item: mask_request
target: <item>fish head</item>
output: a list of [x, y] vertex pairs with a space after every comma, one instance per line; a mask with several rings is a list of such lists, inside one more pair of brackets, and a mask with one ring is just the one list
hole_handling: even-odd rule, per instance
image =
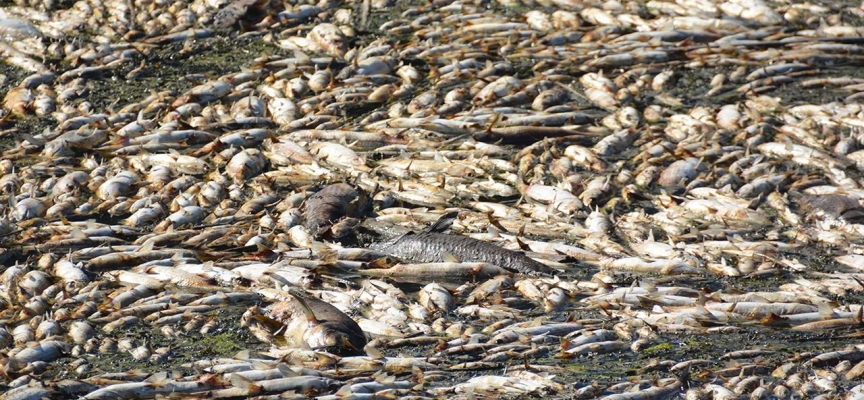
[[346, 326], [337, 322], [323, 322], [307, 330], [304, 336], [304, 338], [309, 347], [315, 350], [321, 350], [329, 353], [342, 355], [357, 354], [363, 354], [363, 348], [366, 343], [366, 338], [360, 336], [353, 332]]

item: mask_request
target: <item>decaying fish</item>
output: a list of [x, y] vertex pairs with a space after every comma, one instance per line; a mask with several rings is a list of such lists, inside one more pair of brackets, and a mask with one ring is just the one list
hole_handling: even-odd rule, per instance
[[234, 24], [242, 18], [248, 22], [256, 22], [265, 16], [264, 12], [271, 2], [268, 0], [237, 0], [229, 2], [227, 6], [221, 8], [214, 18], [213, 25], [218, 28], [225, 28]]
[[387, 241], [373, 245], [373, 249], [401, 259], [419, 262], [438, 262], [445, 261], [449, 258], [454, 258], [463, 262], [483, 262], [495, 265], [513, 272], [528, 274], [555, 275], [559, 272], [519, 252], [508, 250], [490, 243], [468, 237], [428, 231], [420, 233], [409, 233]]
[[278, 320], [286, 319], [284, 333], [288, 346], [296, 348], [324, 350], [336, 354], [361, 354], [367, 342], [365, 334], [355, 321], [338, 309], [330, 304], [313, 297], [294, 291], [290, 291], [291, 299], [274, 305], [271, 315]]
[[370, 203], [369, 198], [365, 191], [360, 188], [344, 183], [338, 183], [325, 187], [306, 199], [301, 208], [301, 217], [303, 225], [316, 237], [337, 239], [348, 234], [351, 230], [332, 228], [336, 225], [345, 223], [344, 219], [353, 219], [362, 218]]
[[802, 210], [808, 214], [808, 219], [837, 219], [841, 218], [846, 221], [853, 222], [860, 221], [864, 214], [864, 209], [857, 199], [837, 193], [814, 195], [795, 193], [793, 195]]

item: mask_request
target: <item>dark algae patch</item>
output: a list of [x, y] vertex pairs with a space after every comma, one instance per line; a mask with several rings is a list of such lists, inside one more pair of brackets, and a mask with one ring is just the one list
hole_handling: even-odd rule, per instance
[[192, 345], [191, 349], [194, 354], [206, 357], [211, 356], [220, 356], [227, 354], [235, 353], [243, 349], [241, 346], [230, 333], [220, 333], [212, 336], [204, 336]]
[[[250, 67], [253, 59], [262, 56], [277, 54], [284, 51], [258, 37], [234, 38], [218, 36], [193, 41], [173, 43], [157, 49], [144, 49], [131, 60], [103, 75], [86, 80], [87, 94], [74, 100], [70, 104], [77, 107], [83, 102], [89, 102], [95, 112], [116, 112], [121, 107], [139, 101], [155, 92], [172, 91], [178, 95], [202, 82], [195, 76], [200, 76], [207, 80]], [[50, 116], [39, 117], [31, 114], [22, 119], [10, 116], [0, 122], [0, 129], [6, 130], [0, 136], [0, 152], [14, 147], [21, 139], [19, 133], [30, 135], [40, 134], [46, 129], [56, 129], [57, 121]], [[31, 73], [0, 62], [0, 73], [7, 77], [0, 87], [2, 95], [18, 85]], [[47, 60], [46, 66], [60, 70], [68, 69], [63, 60]], [[132, 72], [135, 77], [127, 77]]]
[[[167, 325], [177, 333], [174, 337], [168, 337], [157, 327], [142, 323], [122, 331], [115, 331], [110, 334], [100, 333], [95, 337], [101, 341], [109, 337], [117, 341], [126, 339], [131, 340], [138, 346], [143, 345], [155, 355], [157, 349], [168, 349], [167, 355], [157, 360], [148, 359], [135, 361], [129, 352], [118, 351], [114, 353], [62, 358], [53, 363], [43, 377], [57, 379], [71, 378], [82, 379], [104, 373], [135, 370], [152, 373], [164, 371], [178, 371], [188, 374], [196, 372], [186, 364], [209, 359], [231, 358], [243, 351], [249, 351], [254, 357], [256, 352], [269, 350], [270, 345], [261, 342], [250, 334], [249, 330], [239, 326], [240, 315], [246, 311], [245, 307], [233, 306], [215, 310], [201, 315], [208, 321], [215, 321], [215, 328], [205, 336], [197, 329], [186, 332], [183, 327], [188, 321]], [[90, 367], [79, 373], [65, 367], [79, 358], [86, 360]]]
[[[240, 39], [231, 39], [221, 36], [186, 42], [172, 43], [161, 48], [147, 51], [137, 59], [129, 62], [114, 75], [108, 78], [88, 81], [92, 86], [91, 95], [86, 99], [99, 109], [104, 108], [108, 109], [128, 104], [144, 98], [155, 92], [169, 90], [180, 94], [201, 83], [200, 80], [211, 80], [228, 73], [240, 71], [244, 67], [251, 67], [252, 59], [282, 51], [275, 46], [255, 37]], [[133, 79], [126, 79], [125, 75], [134, 70], [140, 70]]]
[[674, 348], [673, 344], [667, 342], [663, 342], [644, 349], [643, 352], [644, 355], [650, 357], [657, 357], [662, 356], [671, 352]]

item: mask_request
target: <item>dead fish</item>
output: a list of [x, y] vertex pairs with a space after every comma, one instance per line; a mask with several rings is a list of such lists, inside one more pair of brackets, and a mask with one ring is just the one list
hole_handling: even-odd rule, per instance
[[365, 191], [345, 183], [337, 183], [326, 187], [311, 196], [306, 200], [301, 208], [303, 225], [317, 237], [336, 238], [342, 237], [348, 234], [350, 230], [336, 232], [332, 228], [336, 223], [345, 218], [361, 218], [369, 205], [369, 197]]
[[308, 35], [307, 38], [313, 46], [313, 48], [317, 48], [323, 50], [340, 58], [346, 54], [348, 44], [348, 40], [337, 26], [329, 23], [317, 24]]
[[431, 232], [410, 233], [386, 242], [373, 245], [373, 249], [398, 258], [419, 262], [442, 262], [450, 255], [463, 262], [483, 262], [496, 265], [507, 270], [520, 273], [530, 274], [555, 275], [558, 271], [528, 257], [522, 253], [506, 249], [487, 242], [469, 237]]
[[67, 352], [70, 346], [66, 343], [56, 340], [47, 340], [37, 343], [33, 343], [9, 358], [7, 368], [14, 370], [21, 369], [29, 363], [40, 361], [50, 362], [60, 357], [62, 353]]
[[472, 134], [474, 139], [481, 142], [499, 142], [507, 144], [524, 144], [537, 142], [546, 138], [567, 137], [571, 137], [587, 141], [592, 137], [598, 135], [588, 132], [560, 127], [536, 126], [507, 126], [509, 127], [494, 128]]
[[238, 0], [229, 3], [219, 9], [214, 18], [213, 25], [217, 28], [226, 28], [241, 20], [248, 20], [247, 22], [257, 21], [262, 18], [267, 7], [271, 2], [268, 0]]
[[857, 200], [851, 197], [841, 194], [831, 193], [833, 194], [808, 195], [791, 192], [790, 196], [807, 215], [811, 219], [821, 219], [828, 218], [833, 219], [842, 218], [848, 222], [860, 222], [864, 216], [864, 209]]
[[[365, 334], [356, 322], [331, 304], [296, 291], [289, 291], [293, 299], [278, 304], [290, 311], [290, 318], [286, 326], [284, 335], [290, 347], [309, 348], [317, 350], [324, 350], [336, 354], [361, 354], [367, 342]], [[277, 305], [276, 310], [281, 309]]]

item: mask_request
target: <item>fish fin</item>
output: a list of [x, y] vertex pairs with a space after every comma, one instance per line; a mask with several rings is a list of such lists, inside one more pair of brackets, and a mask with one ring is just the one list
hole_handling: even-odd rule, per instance
[[823, 319], [834, 319], [835, 315], [834, 311], [830, 303], [826, 302], [822, 302], [817, 305], [818, 312]]
[[499, 229], [492, 225], [487, 225], [487, 232], [492, 235], [498, 237], [502, 236], [501, 235], [501, 233]]
[[486, 134], [492, 132], [493, 128], [502, 120], [502, 114], [500, 113], [494, 113], [493, 116], [485, 130]]
[[396, 377], [395, 375], [391, 375], [387, 373], [384, 371], [379, 371], [373, 375], [373, 377], [377, 383], [386, 384], [392, 384], [396, 381]]
[[545, 323], [546, 323], [548, 319], [544, 316], [540, 316], [531, 321], [529, 325], [531, 327], [536, 327], [541, 326]]
[[70, 236], [71, 236], [76, 239], [80, 239], [84, 240], [88, 239], [88, 236], [81, 230], [77, 228], [73, 228], [70, 232]]
[[368, 344], [364, 347], [363, 351], [364, 350], [368, 356], [374, 359], [381, 359], [385, 358], [383, 352], [379, 349], [370, 344]]
[[653, 293], [657, 292], [657, 288], [655, 283], [650, 281], [644, 281], [643, 279], [640, 286], [649, 291]]
[[636, 295], [637, 299], [643, 304], [650, 305], [660, 305], [665, 297], [666, 295], [663, 293], [649, 293], [644, 295]]
[[264, 370], [271, 369], [273, 364], [258, 360], [251, 359], [250, 362], [253, 369], [258, 370]]
[[268, 130], [268, 139], [274, 144], [279, 143], [280, 141], [279, 137], [274, 134], [272, 130]]
[[275, 367], [279, 370], [283, 377], [293, 377], [300, 376], [300, 374], [289, 367], [286, 363], [280, 363]]
[[275, 254], [275, 252], [270, 248], [260, 243], [256, 243], [255, 245], [256, 249], [255, 253], [252, 254], [261, 257], [266, 257]]
[[522, 251], [530, 251], [530, 246], [521, 240], [519, 236], [515, 236], [515, 240], [517, 244]]
[[338, 252], [334, 249], [331, 248], [322, 242], [313, 241], [311, 249], [313, 254], [320, 260], [325, 264], [332, 265], [336, 263], [338, 257], [337, 256]]
[[708, 301], [710, 298], [705, 295], [704, 293], [700, 292], [696, 303], [700, 306], [704, 306]]
[[294, 58], [298, 59], [298, 64], [303, 64], [311, 62], [311, 59], [309, 55], [298, 49], [294, 49]]
[[338, 398], [348, 398], [352, 397], [353, 393], [352, 389], [351, 388], [351, 384], [345, 384], [335, 393], [335, 397]]
[[320, 323], [315, 316], [313, 311], [309, 306], [305, 299], [305, 295], [297, 290], [295, 289], [289, 289], [288, 292], [290, 295], [294, 297], [303, 310], [305, 316], [310, 323], [316, 324]]
[[713, 314], [705, 307], [701, 304], [696, 304], [695, 308], [697, 313], [701, 316], [706, 317], [713, 318]]
[[442, 233], [449, 229], [452, 225], [455, 220], [458, 219], [459, 211], [449, 211], [441, 216], [440, 216], [438, 220], [424, 230], [423, 233]]
[[444, 262], [452, 262], [456, 263], [461, 262], [456, 256], [449, 252], [445, 251], [441, 253], [441, 257]]
[[353, 352], [357, 352], [362, 349], [357, 349], [355, 345], [347, 338], [349, 337], [340, 335], [341, 344], [343, 348], [351, 350]]
[[153, 374], [147, 377], [144, 381], [145, 382], [151, 383], [153, 387], [162, 387], [169, 378], [168, 376], [168, 372], [164, 371], [160, 371]]
[[241, 388], [246, 391], [246, 395], [249, 395], [257, 393], [261, 390], [261, 386], [257, 385], [250, 379], [246, 378], [241, 375], [235, 374], [231, 374], [230, 383], [235, 387]]
[[149, 252], [153, 251], [154, 247], [154, 241], [148, 239], [139, 247], [138, 252]]

